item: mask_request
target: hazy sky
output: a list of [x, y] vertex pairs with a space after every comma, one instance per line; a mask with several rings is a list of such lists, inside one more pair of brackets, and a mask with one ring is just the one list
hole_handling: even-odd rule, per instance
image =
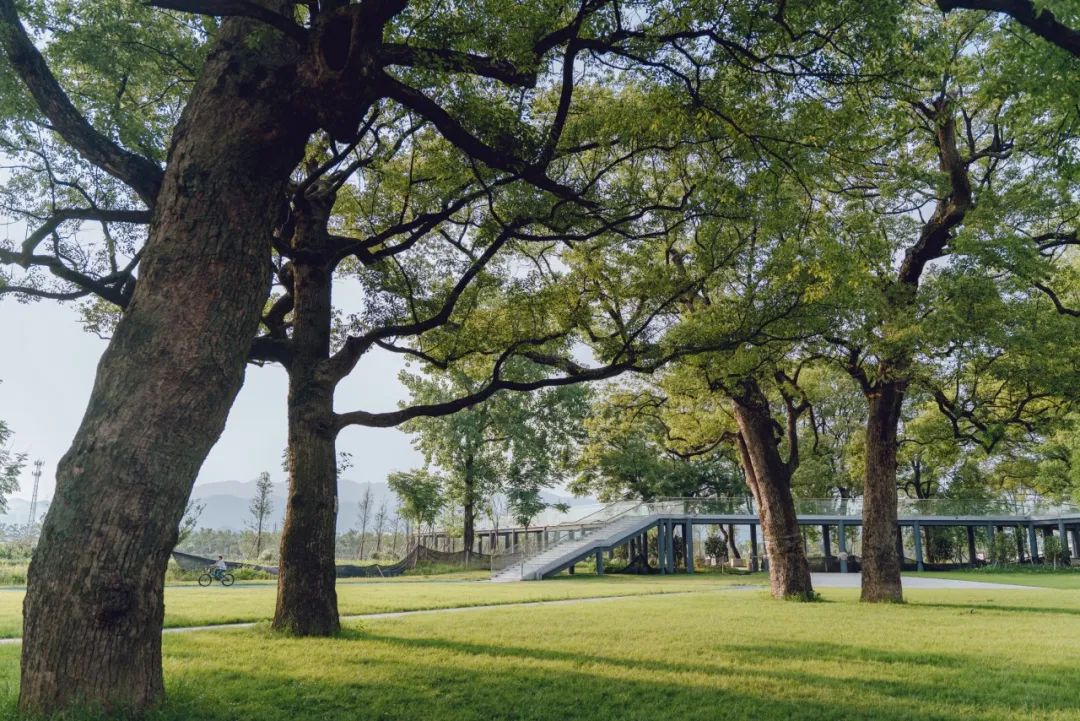
[[[107, 342], [81, 330], [76, 309], [50, 301], [22, 304], [9, 297], [0, 299], [0, 414], [14, 433], [11, 448], [45, 460], [41, 494], [45, 499], [53, 495], [55, 465], [70, 444], [86, 406], [97, 362]], [[207, 459], [196, 483], [251, 479], [265, 469], [276, 480], [284, 480], [280, 458], [286, 443], [286, 374], [280, 366], [248, 367], [245, 383], [233, 407], [223, 435]], [[360, 482], [382, 481], [391, 470], [408, 469], [423, 462], [409, 443], [409, 436], [395, 429], [349, 428], [339, 436], [338, 449], [352, 453], [354, 466], [343, 477]], [[407, 394], [396, 378], [402, 365], [398, 356], [381, 352], [369, 354], [337, 391], [337, 410], [392, 410]], [[32, 487], [28, 468], [17, 496], [28, 498]]]

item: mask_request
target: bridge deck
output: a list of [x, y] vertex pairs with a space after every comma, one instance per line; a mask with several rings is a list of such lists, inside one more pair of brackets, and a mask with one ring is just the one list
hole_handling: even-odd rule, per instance
[[[520, 567], [520, 578], [545, 578], [595, 556], [598, 572], [603, 570], [603, 555], [620, 546], [643, 548], [649, 533], [654, 533], [663, 572], [674, 572], [676, 536], [688, 547], [683, 557], [692, 559], [694, 539], [693, 526], [714, 525], [745, 527], [749, 530], [753, 568], [768, 553], [758, 556], [758, 532], [761, 522], [752, 503], [739, 499], [673, 499], [656, 502], [623, 502], [611, 504], [577, 521], [553, 525], [476, 530], [481, 553], [487, 540], [487, 551], [515, 559], [494, 575], [498, 578], [515, 576], [514, 567]], [[992, 503], [967, 504], [915, 501], [898, 504], [898, 547], [904, 543], [900, 529], [910, 528], [917, 568], [923, 570], [922, 527], [966, 527], [969, 563], [976, 563], [976, 528], [989, 541], [1000, 527], [1014, 528], [1020, 544], [1017, 549], [1022, 561], [1025, 544], [1032, 559], [1039, 560], [1039, 535], [1055, 535], [1072, 547], [1073, 557], [1080, 557], [1080, 508], [1033, 503], [1005, 507]], [[827, 500], [797, 502], [799, 526], [820, 528], [825, 558], [839, 558], [841, 569], [848, 570], [848, 549], [850, 530], [862, 525], [860, 502]], [[833, 557], [830, 548], [830, 537], [835, 533], [839, 554]], [[427, 536], [438, 543], [440, 539], [451, 540], [448, 534], [436, 532]], [[498, 550], [499, 540], [504, 541], [504, 549]]]

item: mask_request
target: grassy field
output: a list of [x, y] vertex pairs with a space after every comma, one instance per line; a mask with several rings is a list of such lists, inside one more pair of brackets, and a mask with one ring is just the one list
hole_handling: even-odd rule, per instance
[[[480, 584], [477, 579], [490, 577], [490, 573], [471, 571], [437, 576], [406, 576], [389, 579], [362, 579], [338, 582], [339, 611], [343, 616], [383, 612], [500, 604], [527, 601], [556, 600], [596, 596], [633, 595], [721, 589], [735, 584], [767, 584], [765, 574], [747, 576], [713, 575], [650, 577], [623, 576], [560, 578], [538, 583]], [[271, 582], [239, 582], [228, 589], [216, 584], [207, 588], [190, 585], [168, 586], [165, 591], [166, 627], [213, 625], [264, 620], [273, 616], [277, 587]], [[0, 591], [0, 638], [12, 638], [21, 635], [21, 612], [23, 593], [20, 589]]]
[[[1073, 720], [1080, 718], [1080, 687], [1074, 679], [1080, 661], [1080, 597], [1066, 591], [912, 591], [907, 605], [859, 605], [854, 590], [824, 590], [822, 603], [799, 604], [770, 601], [763, 591], [721, 591], [664, 597], [651, 596], [555, 606], [504, 608], [353, 622], [339, 639], [302, 641], [276, 637], [262, 629], [215, 631], [166, 636], [164, 645], [169, 702], [149, 718], [155, 721], [187, 719], [235, 720], [442, 719], [447, 721], [621, 719], [732, 719], [825, 721], [874, 719], [878, 721], [945, 720], [1013, 721], [1017, 719]], [[0, 647], [0, 713], [13, 716], [18, 647]], [[668, 579], [646, 579], [663, 587]], [[619, 581], [600, 581], [623, 590]]]

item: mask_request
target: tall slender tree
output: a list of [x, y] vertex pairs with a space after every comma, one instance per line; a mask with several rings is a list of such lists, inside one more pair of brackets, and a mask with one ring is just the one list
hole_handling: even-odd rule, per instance
[[258, 559], [261, 553], [264, 529], [269, 517], [273, 510], [273, 486], [269, 473], [264, 471], [260, 475], [256, 481], [255, 490], [255, 495], [249, 505], [250, 524], [256, 535], [255, 542], [255, 558]]
[[374, 521], [375, 521], [373, 530], [375, 538], [375, 549], [373, 553], [373, 557], [378, 557], [381, 549], [384, 531], [388, 518], [386, 500], [383, 499], [375, 515]]
[[365, 487], [365, 490], [358, 504], [358, 517], [360, 524], [358, 537], [357, 560], [363, 560], [364, 549], [366, 540], [367, 529], [372, 507], [371, 486], [369, 482]]

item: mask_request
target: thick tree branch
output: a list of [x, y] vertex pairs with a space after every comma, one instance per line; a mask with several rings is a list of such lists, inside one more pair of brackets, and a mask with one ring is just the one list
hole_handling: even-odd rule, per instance
[[1059, 314], [1075, 317], [1080, 317], [1080, 309], [1076, 309], [1065, 306], [1061, 301], [1058, 295], [1049, 287], [1041, 283], [1035, 282], [1033, 286], [1049, 297], [1055, 308]]
[[388, 338], [405, 335], [418, 335], [442, 325], [448, 322], [461, 296], [472, 282], [506, 243], [517, 226], [512, 224], [502, 231], [462, 275], [444, 300], [439, 310], [435, 313], [422, 320], [410, 323], [393, 324], [374, 329], [361, 336], [351, 336], [339, 351], [327, 361], [322, 373], [329, 382], [338, 382], [352, 371], [363, 354], [375, 343]]
[[563, 199], [586, 206], [594, 205], [581, 197], [580, 193], [549, 178], [544, 169], [514, 155], [509, 149], [498, 149], [486, 144], [463, 126], [436, 102], [422, 93], [388, 76], [384, 76], [383, 82], [387, 96], [429, 120], [445, 138], [471, 157], [492, 168], [513, 174], [537, 187]]
[[26, 239], [22, 245], [22, 253], [28, 262], [22, 266], [27, 267], [29, 263], [29, 259], [35, 251], [40, 243], [50, 236], [59, 226], [65, 222], [76, 220], [86, 220], [104, 223], [118, 223], [145, 224], [150, 222], [152, 214], [148, 211], [138, 210], [108, 210], [88, 208], [57, 209], [53, 214]]
[[470, 74], [490, 78], [514, 86], [532, 88], [536, 86], [537, 76], [536, 71], [522, 71], [508, 61], [498, 60], [475, 54], [439, 48], [426, 48], [412, 47], [401, 44], [385, 44], [378, 51], [385, 67], [392, 65], [430, 68], [453, 72]]
[[1048, 8], [1038, 9], [1037, 4], [1031, 0], [937, 0], [938, 7], [944, 12], [959, 9], [981, 10], [1006, 14], [1039, 36], [1076, 56], [1080, 56], [1080, 32], [1060, 22]]
[[258, 336], [253, 341], [248, 358], [249, 362], [257, 364], [272, 362], [276, 362], [287, 368], [291, 362], [292, 354], [292, 343], [287, 339], [268, 336]]
[[939, 200], [931, 217], [924, 225], [916, 242], [906, 252], [897, 277], [899, 283], [906, 286], [918, 286], [923, 271], [927, 263], [942, 256], [951, 237], [952, 230], [961, 223], [973, 204], [972, 189], [968, 173], [968, 166], [960, 154], [957, 143], [956, 123], [951, 103], [943, 96], [935, 102], [933, 108], [922, 108], [930, 121], [935, 123], [940, 168], [949, 178], [949, 194]]
[[508, 352], [501, 358], [491, 379], [481, 388], [475, 392], [447, 402], [411, 406], [397, 411], [378, 413], [356, 411], [337, 415], [335, 421], [339, 429], [352, 425], [372, 427], [392, 427], [418, 417], [435, 417], [448, 415], [481, 403], [500, 391], [529, 392], [544, 388], [571, 385], [583, 382], [601, 380], [614, 377], [633, 368], [633, 364], [629, 362], [616, 363], [594, 368], [584, 369], [579, 373], [530, 381], [516, 381], [503, 378], [500, 374], [501, 364], [515, 353]]
[[308, 37], [308, 31], [288, 17], [255, 3], [244, 0], [145, 0], [145, 4], [152, 7], [217, 17], [244, 17], [253, 19], [275, 28], [300, 44], [306, 44]]
[[27, 256], [21, 253], [0, 249], [0, 264], [15, 264], [25, 267], [43, 267], [58, 278], [79, 288], [78, 292], [59, 292], [29, 288], [21, 286], [0, 286], [0, 291], [7, 293], [20, 293], [31, 296], [61, 300], [68, 300], [93, 294], [121, 308], [126, 307], [133, 289], [133, 273], [136, 260], [123, 269], [104, 277], [96, 278], [69, 267], [58, 256], [35, 255]]
[[131, 187], [148, 207], [153, 207], [162, 182], [163, 172], [154, 161], [124, 149], [96, 130], [76, 108], [59, 84], [19, 19], [13, 0], [0, 0], [0, 44], [16, 73], [29, 90], [42, 114], [47, 118], [53, 129], [85, 159]]

